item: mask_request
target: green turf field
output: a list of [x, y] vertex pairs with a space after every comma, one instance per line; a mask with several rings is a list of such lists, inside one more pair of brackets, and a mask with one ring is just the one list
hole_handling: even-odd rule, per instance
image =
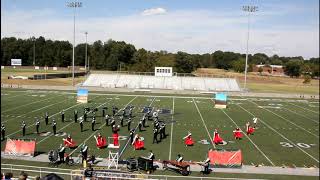
[[[142, 116], [141, 109], [145, 106], [168, 109], [172, 110], [172, 114], [160, 114], [159, 119], [166, 122], [166, 133], [170, 135], [158, 144], [152, 144], [152, 121], [147, 121], [148, 128], [142, 132], [137, 131], [145, 140], [145, 150], [134, 151], [131, 145], [127, 144], [127, 140], [120, 141], [121, 146], [119, 150], [122, 160], [131, 157], [146, 156], [151, 149], [158, 160], [175, 159], [177, 154], [182, 154], [185, 160], [203, 161], [209, 148], [234, 149], [241, 149], [243, 158], [243, 164], [248, 165], [264, 164], [266, 166], [288, 166], [307, 167], [314, 166], [319, 167], [319, 101], [313, 100], [302, 100], [234, 97], [229, 98], [227, 110], [214, 109], [212, 100], [208, 98], [173, 97], [149, 96], [130, 94], [132, 95], [100, 94], [89, 95], [89, 104], [76, 104], [76, 93], [65, 93], [61, 91], [17, 91], [10, 89], [1, 89], [1, 121], [6, 125], [6, 136], [13, 138], [22, 138], [21, 125], [23, 119], [28, 126], [25, 138], [36, 138], [36, 150], [40, 153], [46, 153], [50, 150], [58, 148], [64, 137], [54, 136], [38, 136], [35, 132], [35, 117], [40, 118], [41, 122], [40, 130], [43, 132], [52, 131], [52, 127], [44, 123], [45, 112], [49, 113], [49, 121], [56, 120], [58, 132], [70, 134], [78, 144], [85, 142], [89, 147], [89, 154], [104, 157], [108, 157], [108, 149], [96, 149], [94, 136], [99, 132], [104, 136], [111, 136], [111, 127], [105, 126], [105, 122], [101, 116], [101, 108], [105, 105], [109, 107], [108, 113], [112, 114], [110, 108], [113, 104], [121, 109], [129, 105], [134, 105], [134, 118], [131, 127], [136, 127]], [[74, 123], [73, 113], [76, 108], [79, 112], [78, 117], [82, 116], [84, 106], [93, 107], [98, 107], [96, 131], [91, 131], [91, 118], [84, 126], [85, 131], [80, 133], [80, 123]], [[246, 136], [241, 140], [234, 140], [232, 132], [236, 127], [240, 127], [245, 132], [245, 122], [252, 121], [252, 117], [259, 117], [258, 128], [253, 136]], [[223, 146], [210, 144], [204, 145], [197, 142], [203, 139], [212, 139], [214, 129], [218, 129], [221, 136], [228, 144]], [[193, 147], [186, 147], [182, 138], [187, 135], [189, 130], [196, 143]], [[119, 133], [122, 136], [128, 136], [127, 127], [122, 127]], [[62, 124], [60, 110], [65, 110], [66, 121]], [[80, 148], [73, 150], [67, 150], [67, 153], [74, 152], [75, 157], [79, 152]], [[1, 144], [1, 150], [4, 150], [4, 140]]]

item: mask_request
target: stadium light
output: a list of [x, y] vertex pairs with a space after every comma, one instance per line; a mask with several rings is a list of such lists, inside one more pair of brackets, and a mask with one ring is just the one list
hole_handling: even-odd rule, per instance
[[67, 7], [74, 8], [74, 19], [73, 17], [74, 22], [73, 35], [73, 50], [72, 65], [72, 83], [73, 87], [75, 85], [74, 80], [74, 69], [75, 71], [74, 65], [75, 49], [74, 51], [75, 47], [75, 14], [76, 8], [82, 7], [82, 2], [79, 2], [75, 1], [73, 2], [69, 2], [67, 3]]
[[88, 32], [85, 32], [86, 42], [86, 48], [85, 52], [86, 50], [85, 55], [85, 74], [87, 71], [87, 36]]
[[243, 6], [242, 9], [243, 11], [248, 12], [248, 27], [247, 38], [246, 53], [245, 69], [245, 78], [244, 89], [246, 89], [247, 76], [248, 56], [248, 51], [249, 37], [250, 21], [250, 14], [254, 12], [258, 11], [258, 7], [256, 6]]
[[33, 66], [35, 66], [35, 44], [36, 38], [34, 37], [31, 38], [33, 42]]

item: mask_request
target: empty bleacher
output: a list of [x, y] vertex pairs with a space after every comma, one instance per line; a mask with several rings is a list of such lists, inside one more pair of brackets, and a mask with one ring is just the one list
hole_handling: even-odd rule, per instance
[[161, 89], [184, 90], [211, 91], [240, 91], [240, 87], [236, 79], [228, 78], [220, 78], [198, 77], [184, 77], [178, 76], [166, 77], [162, 77], [143, 75], [116, 74], [90, 74], [89, 76], [82, 85], [83, 86], [114, 88], [119, 88], [142, 89]]

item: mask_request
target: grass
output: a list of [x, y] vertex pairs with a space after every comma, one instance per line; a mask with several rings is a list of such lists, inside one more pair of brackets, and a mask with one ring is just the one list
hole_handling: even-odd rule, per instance
[[[145, 150], [135, 151], [130, 144], [124, 148], [126, 141], [120, 141], [121, 146], [120, 151], [123, 159], [147, 155], [150, 149], [159, 160], [174, 159], [178, 153], [182, 154], [185, 160], [198, 161], [204, 160], [208, 149], [213, 146], [197, 143], [192, 147], [185, 147], [182, 138], [190, 131], [194, 140], [198, 141], [202, 139], [210, 140], [213, 135], [213, 130], [217, 128], [224, 140], [230, 142], [226, 145], [216, 147], [226, 149], [241, 149], [243, 158], [243, 164], [247, 165], [256, 164], [263, 164], [267, 166], [295, 166], [299, 167], [310, 166], [319, 166], [319, 119], [319, 102], [302, 100], [247, 98], [235, 97], [230, 101], [226, 110], [214, 109], [211, 99], [162, 97], [146, 97], [133, 94], [129, 96], [121, 95], [89, 95], [89, 104], [77, 104], [75, 100], [75, 94], [63, 94], [58, 91], [26, 91], [22, 90], [16, 91], [9, 89], [1, 89], [1, 118], [6, 127], [6, 134], [17, 133], [10, 135], [10, 138], [22, 138], [20, 127], [22, 120], [26, 121], [27, 126], [35, 124], [35, 117], [42, 119], [40, 131], [52, 131], [52, 126], [45, 126], [43, 115], [48, 112], [49, 116], [54, 115], [50, 120], [56, 119], [58, 132], [70, 133], [74, 140], [79, 144], [85, 141], [90, 148], [88, 153], [105, 158], [108, 156], [108, 149], [96, 149], [93, 135], [101, 132], [103, 136], [111, 137], [111, 128], [104, 125], [104, 121], [101, 116], [101, 107], [105, 105], [109, 107], [113, 105], [122, 108], [129, 104], [135, 106], [134, 112], [135, 116], [131, 127], [135, 127], [142, 116], [141, 107], [148, 106], [175, 110], [173, 114], [160, 115], [160, 119], [167, 123], [166, 132], [169, 136], [158, 144], [152, 144], [152, 121], [146, 122], [149, 126], [144, 132], [138, 132], [145, 140]], [[36, 138], [38, 153], [46, 153], [52, 149], [57, 149], [62, 142], [62, 137], [43, 137], [35, 134], [35, 126], [30, 126], [27, 130], [26, 138]], [[97, 116], [96, 132], [91, 131], [91, 122], [86, 122], [84, 127], [85, 131], [80, 134], [80, 125], [73, 122], [73, 113], [76, 108], [82, 117], [84, 106], [95, 107], [100, 107]], [[245, 131], [245, 123], [252, 120], [254, 116], [259, 118], [259, 128], [253, 136], [245, 137], [238, 142], [233, 139], [232, 132], [237, 126]], [[62, 124], [59, 113], [62, 109], [66, 109], [65, 114], [67, 121]], [[128, 136], [127, 126], [120, 129], [120, 136]], [[289, 143], [292, 147], [284, 147], [280, 144]], [[1, 142], [1, 150], [4, 150], [5, 142]], [[75, 156], [79, 154], [79, 149], [74, 152]], [[16, 163], [15, 159], [9, 162]]]

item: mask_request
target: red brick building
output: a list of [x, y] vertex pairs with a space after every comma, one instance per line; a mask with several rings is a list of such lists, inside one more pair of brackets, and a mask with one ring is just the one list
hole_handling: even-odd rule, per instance
[[283, 66], [279, 65], [255, 65], [253, 68], [253, 72], [259, 72], [259, 68], [261, 67], [262, 68], [262, 72], [260, 73], [267, 75], [284, 75], [284, 70]]

